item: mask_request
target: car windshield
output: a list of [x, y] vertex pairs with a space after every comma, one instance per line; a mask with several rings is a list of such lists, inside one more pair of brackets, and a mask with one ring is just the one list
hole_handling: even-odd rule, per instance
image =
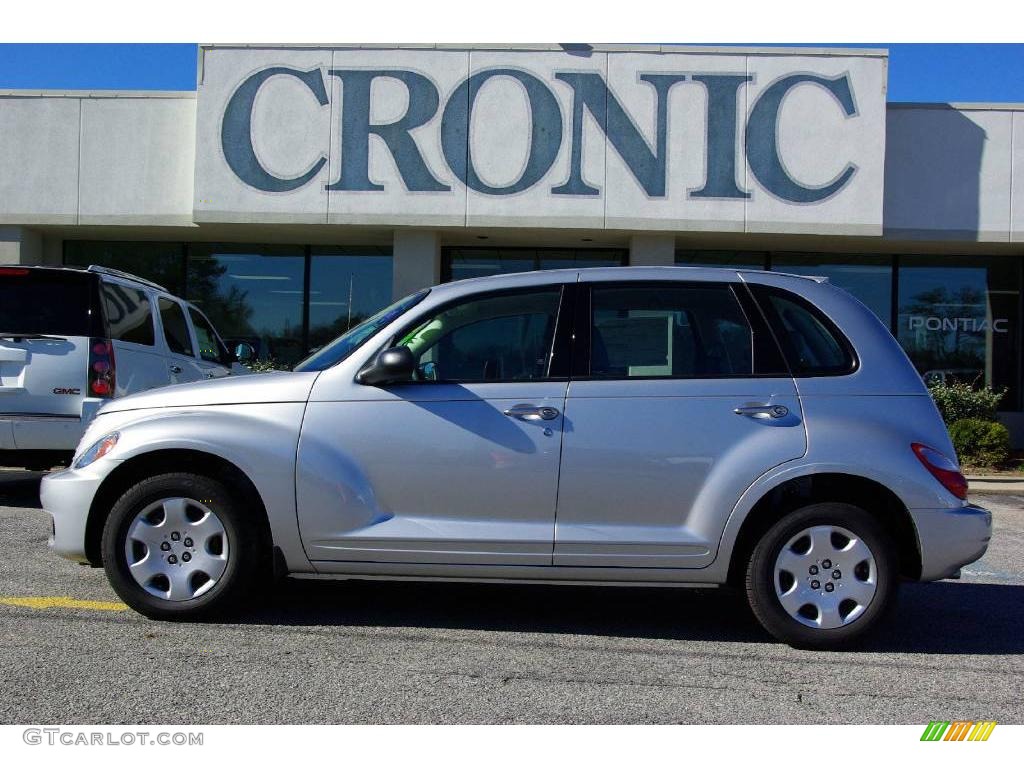
[[361, 323], [353, 327], [297, 364], [292, 370], [296, 371], [322, 371], [345, 359], [368, 339], [424, 299], [429, 292], [429, 288], [401, 299]]

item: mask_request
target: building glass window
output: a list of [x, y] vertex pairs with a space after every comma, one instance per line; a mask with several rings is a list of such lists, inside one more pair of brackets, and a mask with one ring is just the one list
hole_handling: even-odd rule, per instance
[[180, 296], [184, 295], [185, 251], [183, 243], [167, 242], [124, 242], [78, 241], [64, 241], [64, 264], [84, 267], [95, 265], [120, 270], [156, 283], [167, 289], [172, 294]]
[[763, 252], [751, 251], [711, 250], [676, 250], [675, 255], [675, 264], [683, 266], [717, 267], [739, 269], [753, 269], [762, 270], [766, 268], [767, 260], [767, 254]]
[[926, 381], [962, 380], [1009, 390], [1000, 407], [1002, 411], [1020, 407], [1020, 340], [1019, 336], [1020, 262], [1016, 258], [973, 256], [901, 256], [899, 262], [899, 300], [897, 337]]
[[311, 249], [309, 298], [309, 348], [313, 352], [391, 303], [393, 272], [391, 249], [384, 247], [315, 247]]
[[492, 248], [448, 248], [443, 251], [442, 280], [446, 281], [545, 269], [623, 266], [627, 263], [628, 253], [625, 249]]
[[303, 326], [303, 310], [305, 267], [305, 249], [300, 246], [263, 246], [228, 244], [194, 244], [190, 246], [187, 270], [187, 299], [199, 307], [219, 331], [230, 349], [242, 341], [253, 345], [259, 359], [272, 359], [284, 365], [291, 365], [304, 357]]
[[867, 306], [889, 327], [891, 323], [892, 305], [892, 257], [883, 255], [855, 255], [812, 253], [773, 253], [771, 257], [771, 270], [809, 276], [826, 276], [831, 283], [851, 293]]

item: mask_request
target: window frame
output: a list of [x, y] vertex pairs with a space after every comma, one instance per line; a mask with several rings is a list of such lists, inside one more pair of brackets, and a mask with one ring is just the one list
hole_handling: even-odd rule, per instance
[[[600, 280], [578, 284], [572, 333], [573, 341], [571, 364], [571, 381], [631, 382], [636, 381], [686, 381], [779, 378], [790, 378], [791, 374], [775, 338], [746, 288], [744, 283], [736, 281], [664, 280]], [[692, 376], [636, 376], [608, 377], [591, 375], [591, 360], [592, 292], [594, 288], [645, 288], [663, 290], [667, 287], [680, 288], [724, 288], [733, 296], [751, 332], [752, 372], [748, 374], [719, 374]]]
[[429, 318], [435, 317], [460, 304], [500, 297], [542, 292], [559, 292], [555, 316], [555, 327], [549, 352], [548, 351], [547, 376], [531, 379], [497, 379], [464, 381], [458, 380], [411, 380], [398, 382], [402, 385], [429, 385], [528, 384], [568, 381], [570, 356], [573, 309], [572, 304], [574, 283], [552, 283], [484, 291], [455, 297], [419, 313], [416, 317], [400, 326], [364, 363], [354, 377], [356, 382], [361, 371], [373, 364], [380, 352], [395, 346], [400, 339], [421, 325]]
[[[826, 313], [809, 301], [795, 292], [774, 286], [747, 283], [749, 290], [764, 317], [793, 377], [797, 379], [833, 377], [852, 375], [860, 369], [860, 361], [856, 349], [847, 337]], [[819, 367], [802, 370], [795, 365], [795, 353], [784, 340], [783, 324], [770, 298], [774, 295], [791, 302], [809, 313], [836, 341], [844, 353], [846, 359], [842, 366]]]

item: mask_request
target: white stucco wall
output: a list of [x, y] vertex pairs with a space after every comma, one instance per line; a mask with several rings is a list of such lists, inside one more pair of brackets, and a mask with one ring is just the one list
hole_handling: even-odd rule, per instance
[[[199, 93], [0, 92], [0, 225], [49, 226], [78, 225], [193, 226], [193, 222], [294, 223], [412, 227], [481, 227], [606, 229], [669, 235], [674, 232], [809, 233], [830, 236], [874, 234], [897, 240], [1024, 242], [1024, 105], [885, 105], [886, 57], [825, 50], [778, 51], [660, 49], [607, 46], [580, 57], [551, 47], [392, 49], [379, 46], [330, 48], [205, 48]], [[536, 185], [511, 195], [490, 195], [468, 189], [455, 178], [442, 152], [439, 126], [447, 98], [470, 73], [497, 67], [532, 72], [555, 97], [564, 127], [560, 147], [550, 169]], [[584, 111], [581, 150], [582, 177], [598, 195], [555, 195], [550, 191], [570, 176], [573, 91], [556, 72], [598, 73], [651, 147], [655, 142], [655, 92], [639, 75], [708, 72], [751, 76], [752, 81], [738, 90], [736, 150], [738, 186], [752, 195], [749, 200], [698, 199], [690, 195], [706, 176], [707, 94], [697, 82], [675, 84], [668, 96], [666, 195], [649, 197], [588, 110]], [[439, 93], [438, 113], [412, 133], [429, 173], [451, 188], [444, 192], [409, 192], [384, 141], [369, 137], [369, 179], [386, 187], [379, 191], [325, 191], [324, 186], [339, 175], [342, 85], [328, 69], [403, 69], [427, 76]], [[827, 77], [850, 76], [857, 116], [845, 118], [831, 93], [810, 84], [797, 87], [785, 98], [777, 126], [781, 158], [788, 171], [808, 184], [824, 184], [849, 162], [857, 167], [849, 185], [826, 201], [808, 204], [784, 202], [758, 184], [744, 155], [744, 121], [758, 97], [780, 77], [798, 71]], [[325, 164], [314, 180], [291, 193], [262, 192], [242, 183], [224, 162], [221, 134], [224, 103], [247, 76], [274, 63], [323, 74], [327, 103], [321, 106], [302, 83], [290, 77], [273, 77], [260, 90], [253, 109], [253, 141], [260, 162], [280, 177], [296, 176], [322, 156]], [[521, 172], [528, 143], [528, 105], [523, 88], [511, 78], [490, 79], [479, 93], [468, 128], [477, 171], [491, 184], [509, 183]], [[399, 119], [408, 107], [407, 88], [391, 77], [373, 82], [370, 120], [377, 124]]]
[[139, 223], [186, 225], [191, 223], [195, 129], [195, 100], [191, 98], [158, 98], [154, 99], [81, 99], [81, 154], [78, 215], [80, 224], [116, 224]]
[[1003, 242], [1024, 240], [1024, 183], [1024, 143], [1019, 136], [1024, 128], [1024, 111], [1015, 105], [897, 105], [888, 108], [884, 218], [885, 235], [897, 239], [955, 239]]
[[153, 93], [23, 92], [0, 92], [0, 224], [53, 225], [108, 224], [189, 225], [191, 221], [195, 134], [195, 94]]
[[[583, 55], [553, 46], [414, 49], [211, 46], [201, 49], [202, 73], [198, 89], [195, 221], [228, 223], [269, 222], [391, 225], [761, 232], [881, 235], [887, 57], [879, 51], [758, 50], [599, 46]], [[399, 78], [404, 71], [427, 79], [437, 101], [428, 119], [408, 133], [432, 178], [447, 189], [410, 189], [393, 154], [379, 135], [369, 135], [367, 177], [382, 190], [326, 189], [338, 183], [344, 156], [340, 142], [353, 123], [366, 120], [366, 112], [346, 114], [342, 78], [333, 71], [371, 69], [389, 72], [373, 81], [369, 102], [369, 123], [379, 125], [401, 120], [410, 109], [412, 89]], [[818, 77], [787, 90], [770, 132], [786, 171], [807, 187], [824, 187], [850, 167], [854, 175], [837, 193], [819, 201], [789, 201], [748, 166], [745, 133], [759, 99], [782, 80], [795, 75]], [[736, 160], [735, 184], [748, 196], [701, 198], [690, 194], [705, 184], [708, 167], [709, 96], [698, 75], [730, 75], [750, 78], [736, 90], [735, 140], [727, 143]], [[510, 187], [523, 175], [535, 137], [556, 141], [556, 154], [534, 182], [509, 194], [497, 194], [462, 182], [441, 139], [446, 116], [463, 131], [456, 155], [469, 156], [478, 176], [490, 187]], [[665, 164], [666, 189], [662, 195], [639, 183], [636, 171], [595, 117], [611, 120], [613, 99], [617, 100], [648, 149]], [[525, 84], [504, 73], [481, 82], [469, 115], [448, 108], [459, 103], [460, 85], [472, 76], [500, 70], [535, 79], [555, 105], [554, 119], [535, 126]], [[587, 103], [578, 143], [573, 131], [574, 105], [582, 103], [564, 74], [596, 76], [612, 95], [607, 105]], [[283, 183], [313, 174], [295, 189], [264, 189], [241, 173], [227, 150], [251, 143], [251, 161]], [[658, 101], [656, 89], [643, 75], [681, 77], [666, 93], [665, 155], [657, 151]], [[568, 180], [577, 147], [583, 179], [593, 192], [565, 194], [554, 191]], [[233, 101], [266, 72], [241, 118], [226, 119]], [[839, 80], [853, 92], [847, 107], [821, 83]]]

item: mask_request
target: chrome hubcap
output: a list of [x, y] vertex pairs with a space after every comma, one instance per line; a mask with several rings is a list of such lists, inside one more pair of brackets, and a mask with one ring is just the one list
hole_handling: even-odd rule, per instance
[[193, 498], [165, 498], [147, 506], [136, 515], [129, 527], [125, 543], [125, 557], [132, 577], [147, 592], [162, 599], [178, 602], [196, 598], [211, 590], [224, 573], [229, 557], [228, 542], [224, 527], [215, 513]]
[[831, 629], [850, 624], [862, 615], [875, 595], [877, 587], [877, 570], [873, 554], [863, 540], [845, 528], [829, 525], [806, 528], [794, 536], [783, 546], [775, 561], [774, 576], [776, 594], [785, 611], [801, 624], [818, 629]]

